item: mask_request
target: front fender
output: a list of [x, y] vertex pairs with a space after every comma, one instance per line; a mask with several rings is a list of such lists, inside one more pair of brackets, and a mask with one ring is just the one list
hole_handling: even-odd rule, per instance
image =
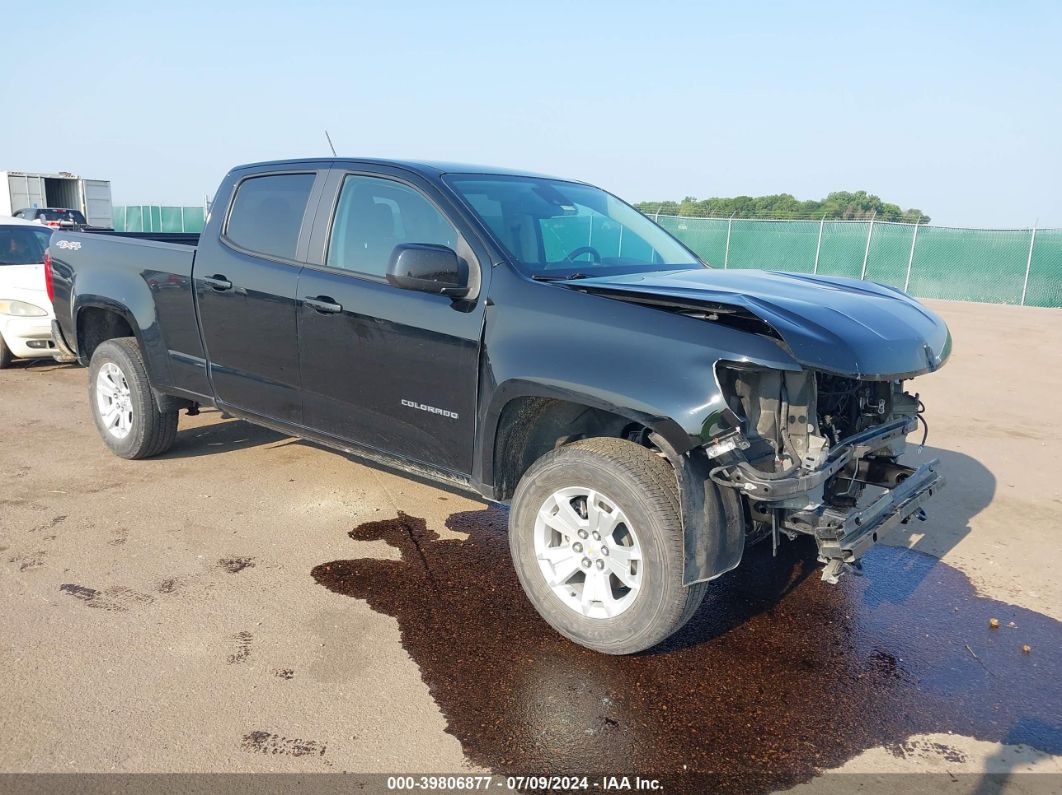
[[689, 448], [689, 438], [681, 426], [673, 420], [631, 406], [629, 402], [618, 403], [584, 385], [555, 383], [519, 378], [514, 378], [494, 387], [490, 398], [481, 409], [478, 426], [481, 430], [478, 441], [478, 459], [483, 470], [475, 476], [477, 481], [493, 484], [495, 447], [500, 420], [505, 407], [515, 400], [527, 397], [556, 399], [607, 411], [649, 428], [653, 432], [668, 440], [671, 444], [684, 450]]
[[680, 498], [684, 556], [684, 584], [688, 585], [712, 579], [736, 567], [740, 562], [744, 550], [745, 528], [744, 512], [735, 491], [718, 488], [709, 478], [710, 463], [703, 448], [690, 445], [690, 437], [679, 424], [670, 418], [656, 416], [613, 403], [585, 391], [518, 379], [500, 385], [494, 392], [494, 398], [479, 427], [491, 429], [480, 438], [480, 461], [487, 465], [483, 477], [474, 478], [482, 493], [491, 495], [493, 487], [482, 486], [483, 482], [493, 483], [497, 431], [504, 408], [514, 400], [526, 397], [551, 398], [606, 411], [649, 428], [653, 442], [664, 453], [674, 469]]
[[714, 370], [720, 360], [746, 363], [783, 370], [800, 370], [800, 366], [772, 339], [697, 319], [547, 283], [529, 281], [505, 266], [495, 270], [486, 314], [481, 369], [477, 457], [481, 470], [476, 480], [491, 484], [494, 434], [503, 406], [515, 397], [529, 395], [561, 398], [604, 409], [645, 425], [665, 438], [680, 455], [705, 442], [711, 428], [727, 407]]

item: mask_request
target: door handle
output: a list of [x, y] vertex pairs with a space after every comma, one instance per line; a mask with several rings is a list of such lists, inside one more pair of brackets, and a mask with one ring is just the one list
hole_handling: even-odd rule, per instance
[[223, 275], [217, 274], [211, 277], [202, 277], [202, 281], [210, 286], [216, 291], [225, 291], [232, 288], [232, 282], [226, 279]]
[[334, 314], [342, 312], [343, 307], [328, 296], [311, 297], [303, 298], [303, 303], [318, 312], [324, 314]]

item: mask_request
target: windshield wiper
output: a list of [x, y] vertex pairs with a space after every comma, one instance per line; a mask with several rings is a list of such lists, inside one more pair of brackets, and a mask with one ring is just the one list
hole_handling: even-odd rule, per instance
[[577, 272], [563, 275], [557, 274], [534, 274], [531, 278], [537, 281], [543, 281], [547, 282], [558, 281], [575, 280], [587, 278], [593, 278], [589, 275], [584, 273]]

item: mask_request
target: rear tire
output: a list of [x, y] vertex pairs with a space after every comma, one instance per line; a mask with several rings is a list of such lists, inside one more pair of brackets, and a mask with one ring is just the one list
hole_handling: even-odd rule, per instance
[[160, 411], [151, 387], [141, 352], [135, 338], [125, 337], [108, 340], [100, 344], [93, 353], [89, 371], [89, 398], [96, 427], [107, 446], [118, 456], [128, 459], [141, 459], [161, 454], [170, 448], [176, 439], [178, 411]]
[[9, 368], [12, 363], [14, 358], [10, 350], [7, 346], [1, 334], [0, 337], [0, 369], [4, 369]]
[[631, 654], [656, 646], [683, 626], [696, 611], [705, 594], [707, 582], [683, 587], [683, 535], [676, 478], [668, 463], [648, 449], [618, 438], [595, 438], [574, 442], [546, 454], [532, 465], [519, 482], [511, 505], [509, 535], [511, 553], [522, 587], [540, 615], [561, 634], [579, 644], [606, 654]]

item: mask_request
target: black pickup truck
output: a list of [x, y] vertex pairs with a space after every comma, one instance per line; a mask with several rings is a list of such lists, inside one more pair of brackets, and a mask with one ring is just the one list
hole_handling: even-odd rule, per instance
[[912, 517], [943, 483], [935, 460], [912, 469], [899, 462], [907, 435], [918, 428], [922, 403], [903, 389], [905, 380], [940, 368], [951, 351], [950, 331], [933, 313], [897, 289], [857, 280], [775, 272], [715, 270], [643, 215], [612, 195], [585, 183], [461, 165], [352, 159], [267, 162], [236, 168], [223, 180], [201, 237], [56, 232], [45, 269], [56, 313], [56, 342], [89, 368], [89, 402], [103, 440], [120, 457], [141, 458], [165, 452], [175, 441], [179, 412], [211, 404], [232, 415], [509, 505], [512, 559], [526, 593], [546, 621], [573, 641], [610, 654], [632, 653], [659, 644], [691, 618], [710, 580], [737, 566], [747, 544], [813, 535], [831, 582], [885, 532]]

